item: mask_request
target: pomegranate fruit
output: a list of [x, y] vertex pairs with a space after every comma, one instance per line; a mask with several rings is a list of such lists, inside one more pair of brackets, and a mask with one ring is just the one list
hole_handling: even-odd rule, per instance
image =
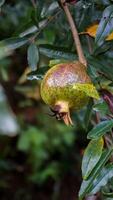
[[45, 75], [42, 81], [41, 86], [41, 96], [44, 102], [50, 106], [54, 114], [53, 114], [58, 120], [63, 119], [65, 123], [65, 124], [70, 125], [68, 124], [73, 124], [70, 115], [70, 109], [80, 110], [78, 109], [80, 109], [88, 103], [89, 97], [92, 97], [98, 99], [99, 97], [98, 93], [95, 88], [91, 81], [91, 80], [86, 71], [86, 67], [78, 61], [77, 61], [73, 63], [64, 63], [58, 64], [49, 69]]

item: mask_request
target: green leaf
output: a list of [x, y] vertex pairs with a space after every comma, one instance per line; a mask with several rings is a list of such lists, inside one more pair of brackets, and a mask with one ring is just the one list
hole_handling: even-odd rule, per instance
[[95, 167], [92, 172], [89, 179], [87, 180], [83, 180], [82, 185], [81, 183], [81, 187], [79, 193], [79, 199], [82, 200], [86, 194], [92, 193], [91, 192], [93, 189], [93, 182], [96, 177], [97, 177], [98, 173], [100, 173], [100, 172], [105, 164], [109, 159], [112, 153], [113, 149], [108, 149], [110, 150], [105, 150], [102, 154], [101, 158], [100, 159]]
[[55, 33], [54, 29], [47, 28], [43, 30], [43, 33], [45, 41], [47, 41], [48, 44], [53, 44], [55, 40], [56, 33]]
[[99, 160], [102, 154], [102, 151], [104, 143], [103, 138], [99, 138], [98, 140], [94, 140], [90, 141], [90, 142], [87, 147], [85, 151], [84, 156], [82, 162], [82, 175], [84, 179], [88, 179], [88, 178], [95, 166]]
[[31, 72], [27, 75], [27, 79], [30, 80], [42, 80], [45, 74], [49, 69], [49, 67], [42, 67], [37, 70], [33, 72]]
[[99, 24], [98, 30], [97, 31], [95, 40], [96, 44], [101, 45], [109, 34], [112, 32], [113, 32], [113, 5], [108, 6], [105, 10], [104, 10], [102, 18]]
[[45, 6], [43, 6], [41, 13], [41, 17], [44, 18], [44, 17], [48, 17], [54, 14], [54, 13], [59, 7], [59, 5], [57, 1], [53, 2], [48, 6], [46, 3]]
[[[103, 72], [101, 73], [105, 74], [106, 77], [108, 77], [108, 80], [112, 80], [113, 82], [113, 59], [111, 59], [106, 56], [102, 57], [104, 56], [92, 57], [94, 56], [90, 56], [88, 57], [87, 58], [88, 62], [90, 66], [91, 67], [95, 68], [97, 71], [98, 72]], [[109, 64], [108, 62], [109, 59]]]
[[90, 83], [85, 84], [77, 83], [74, 85], [73, 84], [73, 89], [78, 90], [84, 92], [87, 96], [97, 99], [99, 99], [99, 95], [94, 85]]
[[0, 8], [5, 2], [5, 0], [0, 0]]
[[32, 71], [35, 71], [37, 69], [37, 65], [39, 61], [39, 52], [37, 46], [35, 44], [31, 44], [28, 48], [27, 54], [28, 64]]
[[78, 20], [78, 24], [77, 24], [80, 30], [83, 31], [88, 27], [91, 22], [91, 18], [88, 16], [93, 16], [94, 14], [94, 1], [93, 1], [87, 0], [89, 1], [80, 1], [76, 4], [75, 9], [75, 13], [74, 15], [77, 22]]
[[32, 34], [36, 32], [37, 32], [37, 33], [41, 31], [39, 30], [43, 30], [46, 26], [48, 23], [49, 19], [48, 18], [46, 19], [41, 20], [38, 24], [38, 28], [36, 25], [33, 25], [32, 21], [26, 24], [28, 24], [28, 27], [26, 27], [27, 29], [22, 31], [19, 36], [22, 37], [24, 37], [30, 34]]
[[99, 103], [94, 105], [93, 108], [94, 111], [98, 112], [103, 116], [107, 115], [105, 114], [110, 114], [109, 108], [107, 103], [105, 102], [101, 102]]
[[94, 65], [88, 65], [88, 67], [87, 71], [91, 78], [94, 84], [97, 80], [98, 76], [97, 70], [92, 66]]
[[113, 176], [113, 163], [111, 163], [106, 166], [104, 168], [99, 174], [95, 180], [94, 180], [93, 184], [93, 188], [91, 192], [89, 193], [91, 194], [95, 194], [100, 190], [103, 185], [104, 187]]
[[106, 134], [106, 132], [110, 131], [113, 126], [113, 120], [107, 120], [102, 122], [101, 122], [94, 127], [88, 134], [87, 138], [90, 139], [97, 139], [105, 134]]
[[0, 59], [1, 59], [11, 54], [13, 51], [14, 50], [24, 45], [28, 42], [28, 38], [11, 38], [4, 40], [0, 41]]
[[68, 61], [66, 60], [58, 59], [54, 59], [49, 61], [49, 66], [50, 68], [58, 64], [64, 63], [68, 63]]
[[56, 47], [52, 45], [39, 45], [39, 49], [40, 53], [51, 58], [60, 59], [75, 60], [77, 58], [75, 53], [72, 52], [71, 54], [70, 51], [68, 49], [59, 47]]
[[102, 193], [105, 197], [112, 198], [113, 200], [113, 192], [104, 192], [102, 189]]

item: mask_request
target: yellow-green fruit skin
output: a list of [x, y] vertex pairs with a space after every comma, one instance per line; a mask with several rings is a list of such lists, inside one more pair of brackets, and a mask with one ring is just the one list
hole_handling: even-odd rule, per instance
[[86, 71], [86, 67], [82, 64], [79, 62], [77, 61], [73, 63], [64, 63], [56, 65], [48, 70], [43, 79], [41, 85], [41, 96], [44, 102], [49, 105], [52, 106], [56, 105], [58, 101], [63, 101], [68, 102], [69, 108], [79, 109], [85, 105], [86, 105], [89, 99], [89, 97], [83, 92], [85, 91], [81, 91], [74, 89], [73, 85], [74, 86], [79, 83], [80, 84], [90, 84], [91, 82], [91, 80]]

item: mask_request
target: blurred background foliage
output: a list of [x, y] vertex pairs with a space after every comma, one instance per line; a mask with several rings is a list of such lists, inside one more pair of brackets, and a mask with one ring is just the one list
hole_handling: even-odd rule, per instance
[[[42, 77], [49, 67], [49, 61], [56, 59], [55, 62], [59, 62], [63, 61], [76, 59], [76, 52], [69, 26], [59, 5], [58, 1], [50, 0], [43, 1], [41, 0], [7, 0], [0, 0], [0, 77], [1, 86], [0, 87], [0, 200], [29, 200], [33, 199], [44, 200], [76, 200], [81, 180], [81, 161], [84, 150], [87, 145], [86, 134], [95, 122], [95, 111], [99, 111], [101, 116], [104, 118], [106, 113], [110, 112], [106, 103], [102, 100], [94, 106], [92, 101], [80, 112], [73, 112], [74, 127], [66, 127], [62, 122], [58, 122], [49, 116], [50, 112], [49, 108], [41, 101], [39, 88]], [[74, 4], [70, 7], [77, 25], [79, 32], [83, 31], [94, 22], [100, 21], [102, 13], [106, 6], [113, 4], [110, 0], [93, 1], [91, 0], [81, 0]], [[113, 48], [112, 41], [105, 44], [100, 48], [93, 52], [92, 57], [89, 56], [89, 51], [87, 43], [87, 37], [81, 34], [81, 39], [85, 53], [91, 66], [96, 54], [96, 60], [99, 57], [99, 61], [105, 64], [106, 56], [109, 56], [112, 65], [112, 56]], [[105, 85], [108, 84], [106, 77], [102, 78], [97, 72], [98, 64], [97, 60], [92, 68], [89, 67], [89, 73], [95, 83], [99, 80]], [[109, 81], [113, 80], [113, 75], [110, 70], [102, 67], [98, 69], [110, 77]], [[101, 60], [99, 56], [109, 47], [111, 51], [104, 55], [105, 60]], [[95, 40], [90, 38], [93, 46]]]

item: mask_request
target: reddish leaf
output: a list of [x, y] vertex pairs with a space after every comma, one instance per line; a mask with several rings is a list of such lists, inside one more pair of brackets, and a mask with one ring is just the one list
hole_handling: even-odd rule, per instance
[[101, 89], [101, 91], [100, 91], [103, 98], [106, 102], [107, 103], [112, 114], [113, 114], [113, 96], [109, 91], [105, 89]]

